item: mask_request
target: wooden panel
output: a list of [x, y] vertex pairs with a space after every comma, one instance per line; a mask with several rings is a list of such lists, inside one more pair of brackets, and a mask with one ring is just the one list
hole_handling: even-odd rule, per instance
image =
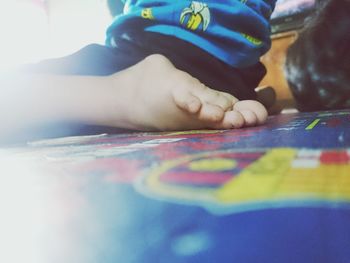
[[291, 31], [293, 32], [289, 32], [273, 36], [272, 42], [272, 46], [270, 50], [267, 54], [262, 57], [261, 61], [265, 65], [267, 69], [267, 73], [265, 77], [260, 84], [260, 86], [266, 86], [266, 85], [274, 87], [277, 93], [277, 99], [281, 102], [283, 106], [289, 106], [293, 104], [292, 101], [293, 101], [291, 92], [290, 91], [286, 80], [284, 76], [283, 67], [285, 61], [286, 53], [288, 47], [295, 39], [297, 35], [296, 31]]

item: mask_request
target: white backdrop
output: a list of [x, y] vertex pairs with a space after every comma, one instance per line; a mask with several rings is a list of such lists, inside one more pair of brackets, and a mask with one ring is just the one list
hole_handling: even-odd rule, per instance
[[104, 41], [106, 28], [112, 20], [109, 14], [105, 0], [48, 0], [47, 10], [36, 3], [44, 0], [1, 0], [0, 9], [0, 69], [4, 69], [24, 63], [33, 62], [49, 57], [56, 57], [71, 53], [85, 45], [91, 43], [103, 43]]

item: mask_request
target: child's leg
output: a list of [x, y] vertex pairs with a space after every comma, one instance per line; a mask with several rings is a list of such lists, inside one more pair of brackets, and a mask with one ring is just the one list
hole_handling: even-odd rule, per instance
[[[115, 85], [100, 92], [107, 92], [109, 98], [113, 98], [110, 104], [115, 103], [115, 110], [108, 113], [109, 117], [104, 116], [102, 123], [96, 115], [95, 124], [142, 130], [176, 130], [210, 128], [225, 129], [256, 125], [265, 122], [267, 115], [266, 109], [258, 101], [239, 101], [230, 94], [217, 91], [204, 85], [188, 74], [175, 68], [163, 55], [151, 55], [135, 65], [110, 77], [115, 80]], [[104, 102], [107, 108], [109, 103]]]
[[[25, 71], [39, 73], [70, 75], [106, 76], [106, 78], [115, 79], [112, 90], [106, 92], [106, 87], [96, 87], [93, 92], [96, 100], [105, 93], [111, 93], [110, 97], [116, 99], [111, 103], [116, 104], [112, 109], [119, 108], [118, 113], [114, 110], [107, 111], [114, 116], [92, 116], [85, 119], [95, 119], [92, 124], [106, 125], [121, 128], [128, 128], [140, 130], [164, 130], [206, 128], [238, 128], [244, 126], [250, 126], [264, 122], [266, 118], [264, 108], [260, 103], [249, 101], [243, 101], [235, 104], [238, 100], [228, 93], [216, 91], [217, 87], [207, 87], [187, 73], [176, 69], [168, 59], [161, 55], [146, 56], [152, 50], [145, 50], [136, 43], [130, 41], [118, 40], [118, 46], [113, 48], [97, 45], [90, 45], [71, 55], [63, 58], [48, 60], [38, 64], [29, 66]], [[120, 118], [119, 112], [126, 112], [127, 118]], [[234, 103], [240, 110], [232, 111]], [[120, 83], [120, 76], [122, 76], [124, 84]], [[82, 86], [82, 92], [86, 93], [88, 89], [84, 91]]]
[[[34, 82], [28, 74], [24, 86], [18, 84], [19, 88], [28, 86], [20, 92], [33, 99], [25, 102], [31, 110], [30, 102], [37, 108], [44, 102], [50, 109], [43, 108], [40, 115], [45, 114], [45, 118], [36, 117], [36, 124], [44, 125], [48, 119], [54, 125], [58, 120], [60, 124], [68, 122], [70, 128], [72, 123], [78, 123], [78, 128], [69, 129], [69, 135], [91, 133], [95, 129], [84, 125], [91, 125], [106, 126], [139, 130], [143, 131], [176, 130], [212, 128], [222, 129], [235, 128], [263, 123], [267, 116], [265, 108], [256, 101], [238, 101], [234, 97], [226, 93], [215, 91], [216, 87], [207, 87], [188, 74], [175, 68], [163, 55], [152, 55], [142, 60], [143, 51], [133, 57], [128, 56], [132, 52], [140, 52], [132, 47], [129, 53], [98, 46], [90, 46], [73, 55], [60, 59], [51, 60], [23, 69], [28, 73], [37, 73]], [[45, 136], [52, 136], [52, 129], [42, 131]], [[31, 116], [30, 111], [22, 111], [27, 115]], [[36, 87], [33, 93], [29, 87]], [[18, 120], [24, 119], [18, 114]], [[99, 133], [104, 129], [97, 128]], [[32, 118], [23, 118], [32, 121]], [[61, 134], [54, 133], [55, 137]]]

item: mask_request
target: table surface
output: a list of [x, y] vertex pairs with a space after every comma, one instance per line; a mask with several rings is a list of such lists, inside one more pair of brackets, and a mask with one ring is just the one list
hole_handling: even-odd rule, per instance
[[0, 148], [0, 205], [1, 209], [0, 234], [0, 262], [70, 263], [111, 262], [134, 263], [217, 262], [294, 262], [302, 263], [318, 262], [350, 262], [350, 111], [327, 112], [284, 114], [270, 118], [265, 126], [235, 130], [152, 133], [107, 134], [59, 138], [29, 142], [24, 145]]

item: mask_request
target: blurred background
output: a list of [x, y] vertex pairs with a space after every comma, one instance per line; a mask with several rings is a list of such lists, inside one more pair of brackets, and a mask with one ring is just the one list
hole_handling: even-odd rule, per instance
[[35, 62], [42, 59], [50, 57], [59, 57], [73, 52], [87, 44], [94, 43], [104, 43], [106, 27], [112, 22], [112, 17], [108, 8], [108, 0], [0, 0], [0, 7], [0, 70], [11, 68], [19, 64]]

